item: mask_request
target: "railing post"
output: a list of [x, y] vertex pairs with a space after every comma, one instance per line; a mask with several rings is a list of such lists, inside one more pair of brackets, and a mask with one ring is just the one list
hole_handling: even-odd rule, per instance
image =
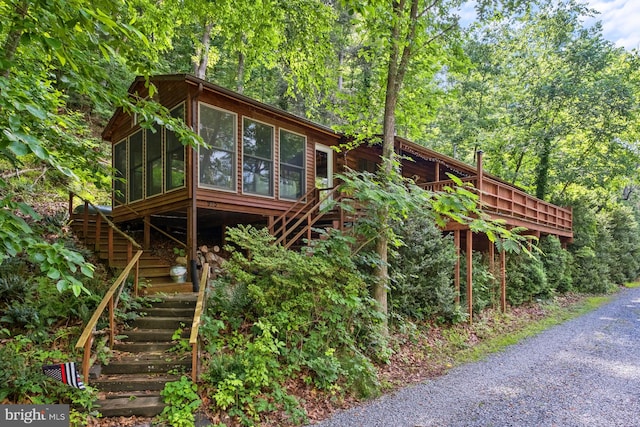
[[197, 383], [198, 371], [198, 344], [197, 342], [193, 344], [192, 345], [192, 379], [193, 383]]
[[133, 283], [134, 289], [134, 296], [137, 298], [139, 295], [138, 283], [139, 281], [139, 261], [140, 260], [136, 261], [134, 277], [134, 285]]
[[[93, 335], [86, 340], [84, 347], [84, 352], [83, 356], [82, 369], [84, 380], [84, 384], [88, 386], [89, 380], [89, 376], [90, 360], [91, 350], [93, 339]], [[95, 332], [95, 327], [94, 330]]]
[[108, 265], [111, 266], [114, 260], [114, 231], [112, 227], [108, 227]]
[[114, 343], [115, 329], [115, 324], [114, 305], [114, 301], [113, 294], [110, 298], [109, 303], [109, 317], [110, 333], [109, 331], [110, 336], [109, 338], [110, 348], [113, 348]]
[[95, 239], [96, 237], [95, 249], [98, 254], [100, 252], [101, 238], [101, 234], [102, 216], [98, 213], [96, 220], [96, 228], [95, 235], [96, 233]]
[[83, 237], [85, 242], [87, 241], [88, 229], [88, 206], [89, 208], [88, 200], [84, 202], [83, 223]]

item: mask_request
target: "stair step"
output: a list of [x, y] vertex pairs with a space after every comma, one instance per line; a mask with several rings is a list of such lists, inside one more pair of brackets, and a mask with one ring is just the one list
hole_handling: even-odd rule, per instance
[[128, 416], [153, 417], [161, 413], [165, 405], [160, 396], [151, 396], [149, 397], [139, 397], [132, 399], [129, 397], [116, 398], [100, 400], [95, 403], [99, 406], [98, 410], [103, 417]]
[[[113, 393], [130, 392], [126, 394], [129, 396], [133, 393], [150, 395], [149, 391], [161, 391], [164, 387], [165, 383], [179, 380], [180, 376], [165, 374], [147, 374], [113, 375], [107, 375], [103, 374], [98, 379], [91, 381], [91, 385], [104, 392]], [[118, 397], [111, 394], [106, 397], [108, 398]]]
[[[165, 352], [176, 346], [176, 342], [152, 342], [144, 341], [142, 342], [122, 342], [114, 344], [113, 349], [118, 351], [125, 352], [133, 353], [146, 352], [151, 352], [158, 351]], [[183, 338], [187, 338], [186, 336]]]
[[191, 367], [191, 358], [186, 356], [182, 358], [168, 357], [161, 358], [159, 354], [148, 357], [144, 357], [139, 354], [134, 357], [126, 357], [120, 360], [111, 360], [109, 364], [102, 367], [102, 374], [108, 375], [119, 374], [161, 373], [166, 373], [171, 370], [175, 369], [180, 370], [189, 371]]
[[152, 279], [151, 286], [141, 289], [141, 293], [144, 295], [151, 295], [161, 293], [169, 294], [182, 293], [188, 293], [193, 294], [193, 286], [191, 282], [180, 283], [168, 282], [170, 281], [154, 282]]
[[194, 313], [194, 306], [190, 305], [189, 306], [179, 307], [158, 307], [154, 306], [152, 307], [139, 309], [138, 312], [142, 315], [146, 317], [188, 317], [192, 318]]
[[142, 329], [167, 329], [174, 330], [190, 326], [193, 320], [193, 315], [190, 317], [159, 317], [151, 316], [139, 317], [132, 322], [132, 327]]
[[[123, 343], [140, 342], [172, 342], [172, 336], [175, 330], [138, 329], [134, 330], [122, 330], [119, 335], [124, 335], [127, 337], [121, 340]], [[188, 338], [190, 334], [189, 330], [185, 329], [180, 337], [184, 338]], [[192, 326], [190, 321], [188, 326]]]
[[181, 293], [172, 295], [158, 296], [154, 300], [152, 304], [154, 308], [187, 308], [189, 307], [194, 308], [198, 297], [197, 293], [190, 292], [188, 293]]

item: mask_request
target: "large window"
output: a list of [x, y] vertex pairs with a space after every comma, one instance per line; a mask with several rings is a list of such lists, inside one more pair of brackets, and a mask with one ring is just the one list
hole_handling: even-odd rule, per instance
[[138, 131], [129, 138], [129, 173], [128, 177], [129, 189], [129, 201], [135, 201], [143, 198], [143, 143], [142, 132]]
[[273, 196], [273, 146], [274, 128], [269, 125], [252, 120], [244, 117], [243, 122], [243, 192], [269, 196]]
[[[173, 131], [166, 129], [166, 136], [165, 179], [165, 191], [169, 191], [175, 189], [184, 187], [185, 183], [185, 148]], [[180, 105], [171, 111], [171, 115], [176, 118], [184, 119], [184, 106]]]
[[209, 148], [199, 147], [199, 182], [201, 186], [235, 190], [236, 138], [237, 120], [235, 114], [214, 108], [200, 103], [199, 118], [199, 133], [205, 143], [209, 145]]
[[298, 199], [305, 193], [305, 151], [306, 141], [304, 136], [280, 129], [280, 185], [279, 192], [281, 198], [290, 199]]
[[148, 197], [161, 194], [163, 190], [162, 186], [163, 176], [162, 147], [162, 134], [161, 130], [155, 129], [154, 131], [150, 130], [145, 130], [146, 136], [146, 196]]
[[114, 146], [113, 152], [114, 182], [113, 180], [114, 200], [121, 204], [125, 204], [127, 200], [127, 196], [126, 191], [127, 187], [126, 183], [127, 169], [127, 140], [125, 139]]

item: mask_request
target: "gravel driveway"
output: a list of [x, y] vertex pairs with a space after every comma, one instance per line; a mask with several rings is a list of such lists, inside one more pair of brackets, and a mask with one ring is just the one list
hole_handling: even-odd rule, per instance
[[640, 289], [624, 289], [613, 301], [593, 312], [548, 330], [477, 363], [472, 363], [453, 369], [443, 377], [405, 388], [348, 411], [342, 412], [315, 426], [330, 427], [360, 426], [364, 427], [485, 426], [640, 426]]

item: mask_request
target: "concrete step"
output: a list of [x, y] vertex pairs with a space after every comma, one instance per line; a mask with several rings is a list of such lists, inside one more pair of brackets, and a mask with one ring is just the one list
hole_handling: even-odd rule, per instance
[[[137, 394], [140, 395], [145, 394], [149, 395], [151, 391], [160, 392], [164, 387], [165, 383], [179, 380], [179, 375], [161, 374], [124, 374], [114, 375], [102, 374], [99, 378], [91, 381], [91, 386], [98, 388], [102, 392], [111, 393], [122, 393], [128, 396]], [[107, 396], [107, 398], [114, 398], [113, 394]]]
[[140, 354], [124, 357], [119, 360], [111, 360], [108, 365], [102, 366], [102, 374], [107, 375], [153, 373], [165, 374], [173, 370], [180, 372], [188, 372], [191, 368], [191, 359], [190, 355], [184, 355], [180, 357], [176, 357], [170, 354], [163, 353], [161, 354]]
[[108, 417], [123, 416], [128, 417], [132, 416], [147, 417], [153, 417], [161, 413], [165, 405], [160, 396], [151, 396], [149, 397], [137, 397], [132, 399], [131, 397], [123, 397], [99, 400], [96, 404], [100, 407], [97, 408], [103, 417]]
[[181, 328], [190, 327], [193, 320], [193, 313], [190, 317], [164, 317], [148, 316], [140, 317], [134, 320], [131, 325], [133, 328], [144, 329], [167, 329], [175, 331], [176, 329]]

